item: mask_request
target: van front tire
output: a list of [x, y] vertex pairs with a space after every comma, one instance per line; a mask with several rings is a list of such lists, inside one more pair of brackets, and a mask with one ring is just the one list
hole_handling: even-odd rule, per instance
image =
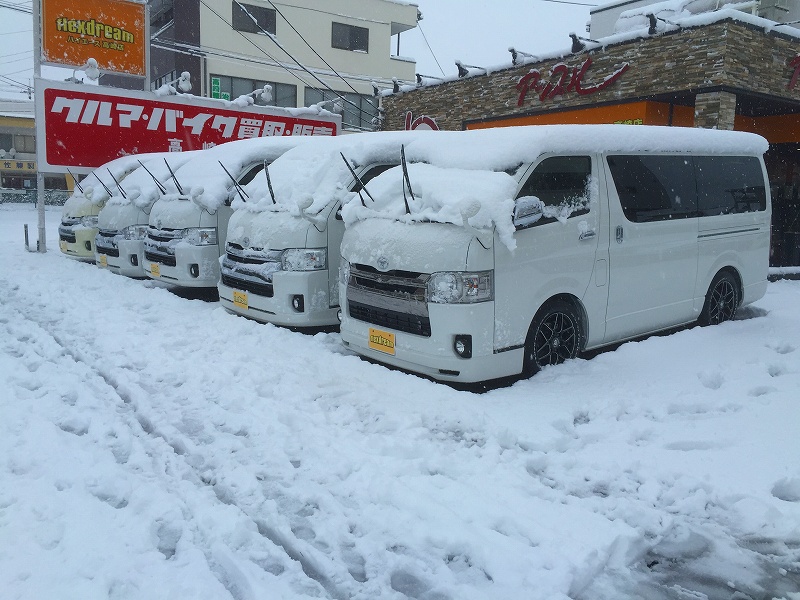
[[559, 364], [569, 359], [577, 357], [583, 346], [583, 330], [579, 315], [571, 304], [562, 300], [555, 300], [542, 307], [534, 318], [528, 333], [525, 345], [525, 352], [523, 368], [523, 375], [528, 378], [541, 370], [544, 366]]
[[734, 318], [740, 302], [738, 283], [733, 275], [727, 271], [720, 271], [713, 279], [706, 296], [704, 305], [698, 321], [701, 326], [716, 325]]

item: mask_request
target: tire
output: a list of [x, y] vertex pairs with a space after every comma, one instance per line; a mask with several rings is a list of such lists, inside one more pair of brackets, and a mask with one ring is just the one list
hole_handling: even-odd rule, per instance
[[573, 306], [569, 303], [562, 300], [558, 300], [545, 305], [534, 318], [529, 330], [525, 345], [525, 352], [523, 368], [523, 373], [526, 377], [530, 377], [546, 366], [562, 363], [567, 360], [577, 357], [583, 347], [583, 329], [580, 317]]
[[729, 271], [720, 271], [713, 279], [707, 292], [703, 308], [697, 322], [702, 326], [713, 325], [734, 319], [740, 301], [738, 284], [734, 276]]

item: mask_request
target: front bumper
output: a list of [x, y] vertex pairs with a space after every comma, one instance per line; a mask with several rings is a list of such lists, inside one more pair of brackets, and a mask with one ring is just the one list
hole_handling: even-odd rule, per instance
[[145, 240], [145, 255], [143, 264], [145, 276], [169, 284], [185, 287], [216, 287], [220, 279], [219, 245], [195, 246], [185, 243], [177, 244], [174, 248], [174, 254], [166, 254], [153, 251]]
[[[325, 327], [338, 325], [338, 306], [330, 307], [329, 278], [328, 270], [287, 272], [279, 271], [272, 273], [272, 286], [263, 284], [258, 286], [258, 294], [255, 287], [237, 276], [236, 272], [223, 268], [222, 277], [218, 285], [220, 301], [225, 308], [233, 313], [262, 322], [289, 327]], [[293, 305], [293, 300], [299, 296], [302, 300], [303, 310], [297, 310]]]
[[[341, 338], [345, 346], [360, 355], [379, 362], [424, 375], [442, 381], [471, 383], [519, 374], [522, 369], [524, 348], [515, 348], [501, 352], [494, 352], [493, 344], [494, 322], [494, 302], [487, 302], [468, 305], [428, 304], [431, 336], [411, 334], [356, 319], [350, 316], [345, 301], [342, 307]], [[394, 335], [394, 355], [370, 346], [370, 329]], [[472, 355], [469, 359], [458, 356], [454, 349], [456, 335], [470, 335], [472, 340]]]
[[98, 229], [81, 226], [74, 226], [61, 224], [59, 227], [59, 247], [62, 253], [72, 258], [83, 260], [95, 260], [95, 249], [94, 242]]
[[95, 248], [96, 264], [102, 268], [106, 268], [113, 273], [133, 278], [142, 278], [146, 277], [144, 269], [144, 240], [127, 240], [116, 237], [112, 245], [109, 241], [98, 235]]

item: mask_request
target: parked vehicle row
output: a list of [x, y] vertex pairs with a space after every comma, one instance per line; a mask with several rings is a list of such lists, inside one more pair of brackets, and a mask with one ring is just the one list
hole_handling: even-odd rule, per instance
[[[607, 126], [534, 126], [458, 132], [380, 132], [321, 139], [234, 142], [181, 157], [153, 156], [116, 182], [136, 209], [128, 207], [130, 226], [102, 213], [126, 205], [117, 195], [100, 214], [97, 263], [123, 274], [149, 277], [180, 286], [218, 286], [221, 304], [229, 311], [265, 323], [302, 328], [339, 325], [343, 344], [361, 356], [445, 381], [473, 382], [522, 373], [530, 374], [594, 348], [696, 321], [709, 325], [733, 318], [738, 307], [761, 298], [766, 291], [771, 207], [764, 158], [767, 141], [753, 134], [693, 129], [611, 125]], [[140, 241], [123, 252], [125, 239]], [[148, 214], [146, 239], [142, 219]]]

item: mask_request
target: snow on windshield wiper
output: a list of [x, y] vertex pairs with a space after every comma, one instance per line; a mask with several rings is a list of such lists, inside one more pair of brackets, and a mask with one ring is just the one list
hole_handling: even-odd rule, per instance
[[221, 161], [218, 161], [220, 165], [231, 180], [233, 185], [240, 197], [244, 202], [247, 202], [247, 198], [249, 198], [249, 196], [238, 183], [236, 180], [224, 165]]
[[264, 170], [267, 182], [268, 188], [269, 193], [273, 204], [277, 204], [274, 192], [272, 187], [270, 173], [269, 175], [268, 164], [266, 160], [264, 162]]
[[119, 182], [113, 174], [109, 168], [107, 168], [109, 174], [114, 181], [123, 198], [127, 200], [127, 196], [124, 190]]
[[364, 199], [361, 193], [362, 189], [374, 204], [376, 202], [367, 189], [365, 184], [357, 174], [347, 159], [341, 151], [340, 154], [346, 165], [348, 169], [360, 187], [357, 191], [363, 207], [367, 207], [366, 206]]
[[139, 163], [151, 177], [157, 186], [161, 194], [164, 195], [168, 192], [163, 185], [152, 173], [142, 162], [141, 160], [137, 159]]
[[183, 190], [181, 186], [169, 164], [166, 158], [164, 158], [164, 161], [180, 195], [185, 195]]
[[101, 185], [104, 188], [110, 198], [113, 195], [111, 191], [99, 177], [94, 170], [92, 173]]
[[67, 170], [68, 172], [73, 179], [75, 185], [81, 193], [85, 193], [77, 178], [68, 168]]
[[403, 176], [403, 195], [406, 212], [406, 214], [411, 214], [410, 206], [406, 194], [406, 186], [408, 187], [408, 191], [412, 201], [415, 200], [412, 188], [411, 187], [404, 150], [404, 145], [401, 145], [401, 161]]

